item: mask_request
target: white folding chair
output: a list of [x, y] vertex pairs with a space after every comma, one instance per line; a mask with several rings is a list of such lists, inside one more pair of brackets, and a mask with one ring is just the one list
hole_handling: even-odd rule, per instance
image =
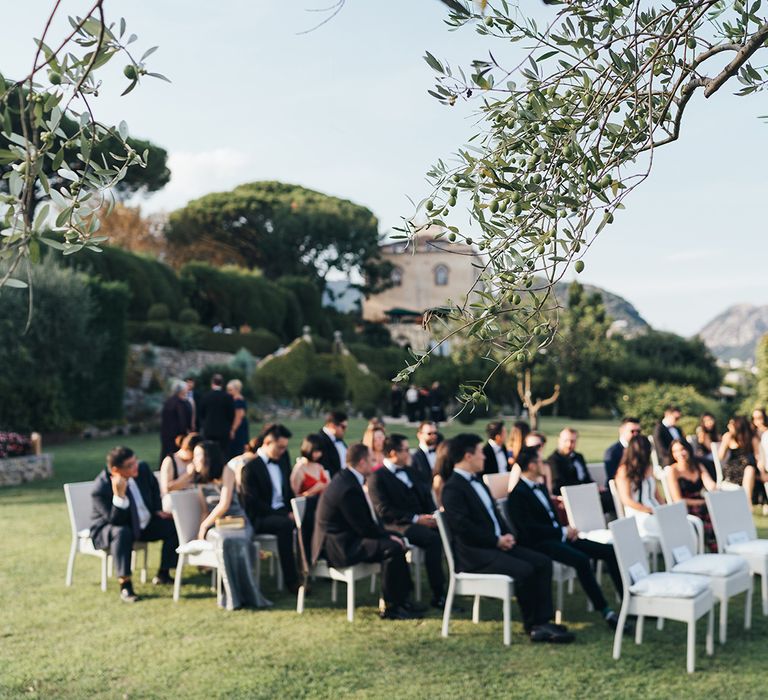
[[661, 471], [661, 467], [666, 465], [661, 465], [660, 462], [654, 438], [652, 436], [648, 436], [648, 439], [651, 446], [651, 460], [653, 467], [654, 475], [658, 475]]
[[716, 474], [716, 484], [719, 489], [724, 480], [723, 475], [722, 464], [719, 455], [720, 442], [712, 442], [711, 447], [711, 452]]
[[480, 597], [489, 597], [502, 600], [503, 612], [503, 643], [507, 646], [511, 644], [511, 599], [514, 593], [514, 581], [511, 577], [500, 574], [480, 574], [456, 571], [448, 526], [444, 516], [440, 511], [435, 511], [434, 515], [437, 522], [449, 571], [449, 585], [443, 615], [441, 635], [447, 638], [449, 631], [449, 626], [454, 597], [458, 595], [474, 596], [472, 619], [473, 623], [479, 623], [480, 613]]
[[[92, 505], [91, 495], [93, 488], [93, 481], [63, 484], [71, 528], [72, 539], [65, 580], [66, 586], [72, 586], [75, 558], [78, 553], [98, 557], [101, 561], [101, 590], [106, 592], [108, 577], [111, 572], [111, 556], [108, 550], [102, 550], [96, 549], [90, 536]], [[135, 569], [136, 557], [136, 552], [143, 552], [143, 566], [140, 572], [140, 581], [145, 584], [147, 577], [148, 547], [147, 542], [135, 542], [132, 555], [132, 569]]]
[[719, 637], [721, 643], [725, 643], [727, 634], [727, 621], [728, 599], [741, 593], [746, 593], [745, 610], [745, 629], [750, 629], [752, 601], [753, 582], [747, 561], [743, 557], [732, 554], [722, 554], [696, 553], [696, 540], [698, 535], [693, 528], [686, 528], [686, 506], [682, 501], [660, 507], [656, 512], [660, 530], [662, 550], [666, 571], [674, 573], [689, 573], [703, 575], [709, 577], [713, 594], [720, 604]]
[[178, 602], [180, 595], [184, 565], [207, 567], [212, 568], [217, 584], [216, 588], [220, 595], [221, 577], [218, 573], [219, 564], [212, 542], [197, 539], [200, 525], [202, 521], [202, 511], [198, 491], [193, 489], [186, 489], [168, 493], [173, 518], [176, 529], [179, 545], [177, 549], [178, 557], [175, 574], [173, 597], [174, 602]]
[[591, 462], [586, 465], [587, 470], [593, 482], [600, 486], [605, 484], [607, 477], [604, 462]]
[[646, 567], [646, 553], [634, 519], [623, 518], [609, 523], [624, 589], [624, 594], [613, 646], [613, 659], [620, 659], [623, 633], [628, 615], [637, 615], [635, 638], [637, 645], [642, 642], [644, 616], [652, 616], [686, 622], [688, 626], [687, 643], [687, 672], [692, 673], [695, 668], [695, 654], [696, 620], [708, 614], [706, 641], [706, 651], [709, 656], [714, 653], [713, 630], [713, 609], [714, 599], [708, 578], [691, 574], [649, 573]]
[[[651, 571], [656, 571], [658, 567], [657, 564], [657, 558], [661, 550], [659, 538], [647, 535], [641, 538], [648, 553], [651, 569]], [[613, 499], [614, 509], [619, 519], [626, 517], [624, 507], [619, 494], [617, 486], [614, 479], [608, 481], [609, 490]]]
[[[352, 566], [341, 568], [332, 567], [325, 559], [319, 559], [313, 567], [310, 563], [309, 574], [314, 577], [330, 579], [332, 583], [331, 598], [334, 603], [337, 599], [337, 582], [345, 583], [347, 587], [347, 618], [350, 622], [354, 621], [355, 601], [355, 585], [358, 580], [372, 576], [381, 571], [380, 563], [360, 563]], [[291, 500], [291, 506], [299, 537], [300, 539], [302, 525], [306, 508], [306, 497], [296, 497]], [[297, 598], [297, 613], [303, 613], [304, 609], [305, 587], [303, 583], [299, 586]], [[306, 553], [307, 557], [310, 558], [310, 553]]]
[[758, 539], [749, 501], [745, 491], [740, 489], [732, 491], [724, 491], [706, 492], [705, 499], [712, 522], [719, 552], [737, 554], [747, 559], [752, 574], [761, 576], [761, 591], [763, 615], [768, 616], [768, 539]]
[[503, 474], [487, 474], [483, 475], [483, 481], [488, 488], [494, 500], [505, 498], [509, 491], [509, 487], [510, 473], [505, 473]]

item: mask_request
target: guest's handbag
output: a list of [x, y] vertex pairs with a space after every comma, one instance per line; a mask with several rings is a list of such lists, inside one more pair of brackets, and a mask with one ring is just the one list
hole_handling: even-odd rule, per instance
[[217, 518], [215, 522], [216, 528], [230, 530], [243, 529], [246, 525], [244, 517], [238, 516], [225, 516], [220, 518]]

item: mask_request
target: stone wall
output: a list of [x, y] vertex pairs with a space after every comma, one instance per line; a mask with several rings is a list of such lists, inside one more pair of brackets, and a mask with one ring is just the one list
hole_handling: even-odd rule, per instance
[[230, 353], [198, 350], [183, 351], [178, 349], [137, 344], [130, 344], [129, 349], [129, 363], [154, 370], [162, 381], [174, 378], [183, 379], [188, 373], [196, 373], [206, 365], [215, 364], [228, 364], [234, 355]]
[[0, 486], [17, 485], [31, 481], [47, 479], [53, 477], [53, 455], [49, 453], [42, 454], [0, 459]]

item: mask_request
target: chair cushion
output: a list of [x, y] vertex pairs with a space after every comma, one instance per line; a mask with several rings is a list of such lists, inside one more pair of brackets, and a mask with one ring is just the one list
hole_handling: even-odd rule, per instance
[[730, 544], [726, 545], [726, 552], [733, 554], [750, 555], [748, 554], [759, 555], [761, 554], [768, 555], [768, 539], [755, 539], [747, 542], [743, 542], [735, 544]]
[[647, 597], [694, 598], [709, 588], [709, 581], [708, 577], [691, 574], [682, 574], [663, 572], [659, 573], [652, 573], [633, 584], [629, 589], [632, 594]]
[[578, 535], [579, 539], [584, 539], [606, 544], [613, 544], [613, 536], [609, 529], [602, 528], [604, 529], [598, 529], [587, 531], [580, 531]]
[[214, 548], [214, 544], [206, 540], [201, 540], [192, 540], [178, 547], [176, 551], [180, 554], [197, 554], [206, 551], [212, 551]]
[[692, 574], [699, 574], [707, 576], [720, 577], [727, 577], [744, 570], [748, 569], [748, 564], [742, 557], [732, 554], [704, 554], [695, 556], [685, 561], [675, 565], [671, 570], [673, 573]]

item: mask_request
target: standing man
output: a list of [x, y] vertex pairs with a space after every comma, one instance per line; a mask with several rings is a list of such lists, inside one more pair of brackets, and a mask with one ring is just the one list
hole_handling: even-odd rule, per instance
[[324, 555], [331, 566], [344, 568], [362, 562], [382, 562], [382, 594], [386, 608], [379, 614], [383, 619], [404, 620], [421, 617], [408, 605], [408, 597], [412, 588], [409, 570], [405, 558], [405, 544], [399, 536], [387, 533], [374, 519], [362, 485], [371, 473], [372, 465], [368, 446], [358, 443], [351, 446], [347, 454], [347, 468], [337, 473], [320, 497], [316, 513], [312, 552], [312, 564]]
[[161, 427], [160, 431], [161, 447], [160, 464], [166, 456], [174, 453], [178, 448], [176, 441], [177, 437], [186, 435], [192, 429], [192, 410], [187, 400], [187, 383], [175, 379], [172, 384], [172, 392], [163, 405], [161, 412]]
[[413, 544], [425, 550], [425, 563], [432, 593], [431, 605], [442, 610], [445, 604], [445, 583], [442, 565], [443, 554], [441, 540], [433, 514], [436, 508], [431, 493], [431, 482], [424, 482], [420, 475], [411, 468], [411, 456], [407, 439], [403, 434], [391, 434], [384, 442], [384, 466], [369, 477], [369, 493], [377, 515], [385, 528], [400, 533]]
[[332, 478], [346, 465], [346, 458], [347, 446], [344, 440], [344, 436], [348, 427], [348, 417], [346, 413], [341, 411], [332, 411], [326, 414], [324, 426], [318, 434], [321, 440], [322, 448], [322, 456], [319, 462], [329, 473]]
[[431, 421], [423, 421], [419, 426], [417, 432], [417, 439], [420, 446], [412, 452], [412, 467], [422, 478], [427, 483], [431, 485], [434, 468], [436, 461], [436, 449], [439, 442], [439, 435], [437, 427], [435, 423]]
[[405, 393], [406, 413], [408, 422], [412, 423], [417, 420], [420, 400], [420, 396], [418, 388], [412, 383], [408, 388]]
[[232, 398], [224, 389], [224, 381], [222, 375], [217, 373], [212, 376], [210, 391], [204, 395], [200, 403], [199, 412], [200, 427], [204, 439], [218, 443], [224, 455], [228, 454], [229, 436], [234, 417], [234, 403]]
[[294, 495], [290, 486], [290, 459], [287, 452], [288, 441], [292, 434], [284, 425], [273, 423], [264, 427], [261, 434], [263, 441], [255, 457], [244, 465], [241, 474], [240, 501], [253, 526], [255, 534], [267, 533], [277, 535], [279, 559], [287, 589], [295, 594], [298, 590], [298, 575], [293, 550], [293, 544], [295, 525], [289, 502]]
[[455, 465], [453, 473], [443, 488], [442, 499], [446, 517], [454, 540], [454, 550], [457, 570], [475, 573], [503, 574], [514, 578], [516, 595], [521, 611], [525, 630], [532, 642], [568, 643], [575, 638], [564, 626], [550, 623], [554, 613], [552, 598], [552, 562], [547, 556], [520, 546], [506, 525], [481, 477], [484, 468], [483, 441], [479, 436], [465, 433], [451, 439], [450, 456]]
[[488, 441], [483, 449], [485, 460], [485, 464], [484, 473], [489, 474], [497, 473], [502, 474], [508, 473], [509, 469], [509, 454], [505, 445], [507, 437], [507, 432], [503, 421], [493, 421], [487, 424], [486, 431]]
[[670, 452], [671, 443], [675, 440], [680, 440], [687, 448], [688, 446], [684, 431], [678, 425], [681, 416], [681, 412], [679, 408], [670, 404], [665, 408], [663, 419], [654, 427], [653, 436], [654, 445], [659, 462], [662, 467], [670, 465], [673, 461]]
[[622, 419], [619, 429], [619, 440], [607, 448], [604, 455], [604, 463], [606, 475], [606, 482], [605, 486], [607, 489], [608, 481], [614, 478], [630, 439], [635, 436], [641, 434], [641, 428], [639, 419], [627, 416]]
[[173, 582], [168, 570], [176, 566], [178, 541], [176, 531], [171, 514], [163, 511], [158, 482], [147, 464], [139, 461], [133, 451], [126, 447], [116, 447], [108, 453], [106, 469], [95, 479], [91, 496], [92, 502], [92, 520], [90, 535], [96, 549], [108, 549], [113, 558], [120, 586], [120, 599], [131, 604], [139, 600], [132, 586], [131, 560], [134, 542], [139, 541], [145, 542], [162, 540], [161, 564], [152, 584], [169, 584]]
[[623, 586], [612, 545], [581, 539], [577, 530], [560, 524], [545, 486], [538, 482], [542, 474], [543, 463], [537, 451], [531, 448], [524, 448], [518, 456], [517, 463], [521, 469], [521, 478], [509, 495], [506, 505], [509, 518], [516, 530], [521, 544], [575, 569], [582, 587], [595, 608], [611, 628], [615, 629], [619, 616], [609, 607], [605, 597], [592, 571], [591, 558], [605, 561], [619, 598], [623, 596]]

